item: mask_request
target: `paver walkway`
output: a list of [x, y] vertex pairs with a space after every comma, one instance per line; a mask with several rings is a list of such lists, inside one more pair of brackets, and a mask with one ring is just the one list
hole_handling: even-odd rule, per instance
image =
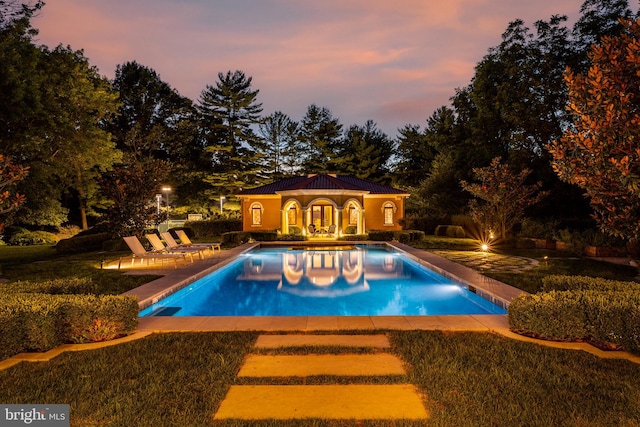
[[[312, 418], [374, 420], [427, 419], [428, 413], [423, 406], [422, 398], [412, 384], [365, 384], [361, 377], [370, 377], [406, 374], [402, 361], [394, 355], [382, 351], [390, 346], [386, 335], [294, 335], [261, 335], [256, 342], [256, 348], [261, 349], [320, 347], [326, 346], [360, 348], [366, 347], [381, 350], [371, 354], [355, 354], [351, 352], [336, 354], [275, 355], [265, 354], [250, 354], [237, 375], [241, 379], [264, 378], [274, 378], [274, 383], [283, 378], [305, 378], [322, 375], [337, 377], [331, 384], [284, 385], [280, 384], [233, 385], [215, 415], [214, 419], [305, 419]], [[358, 380], [349, 380], [350, 376]]]
[[512, 272], [518, 272], [528, 270], [538, 266], [539, 262], [535, 259], [523, 257], [497, 254], [495, 253], [478, 251], [474, 252], [470, 251], [440, 250], [430, 250], [430, 252], [455, 262], [482, 272], [489, 271]]

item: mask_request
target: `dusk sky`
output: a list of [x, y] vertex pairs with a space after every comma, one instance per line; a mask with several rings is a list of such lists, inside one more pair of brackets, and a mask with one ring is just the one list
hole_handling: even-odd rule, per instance
[[[99, 72], [112, 80], [116, 65], [133, 60], [154, 70], [177, 91], [196, 102], [206, 86], [216, 84], [218, 72], [241, 70], [253, 78], [253, 88], [260, 90], [258, 101], [262, 103], [264, 116], [279, 110], [299, 121], [312, 103], [329, 108], [345, 127], [354, 124], [362, 125], [370, 118], [392, 138], [407, 123], [423, 125], [436, 108], [447, 105], [456, 88], [468, 85], [476, 65], [492, 46], [496, 46], [510, 21], [520, 18], [531, 28], [537, 19], [548, 20], [553, 14], [567, 14], [572, 25], [584, 0], [541, 0], [524, 2], [519, 0], [332, 0], [314, 1], [292, 0], [50, 0], [31, 24], [40, 31], [37, 41], [52, 48], [60, 44], [82, 50]], [[636, 0], [630, 2], [632, 9], [637, 10]]]

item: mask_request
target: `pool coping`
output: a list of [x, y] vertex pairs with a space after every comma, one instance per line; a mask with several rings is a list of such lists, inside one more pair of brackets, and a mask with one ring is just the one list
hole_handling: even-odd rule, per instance
[[[486, 331], [508, 328], [507, 315], [480, 315], [406, 316], [213, 316], [183, 317], [157, 316], [139, 317], [138, 331], [168, 332], [173, 331], [238, 331], [242, 330], [293, 331], [398, 329], [402, 330], [423, 329]], [[322, 246], [333, 245], [339, 246], [350, 245], [386, 245], [406, 254], [411, 258], [502, 307], [507, 308], [510, 302], [519, 295], [526, 292], [483, 275], [474, 270], [424, 250], [415, 248], [398, 242], [348, 241], [321, 242]], [[213, 256], [177, 270], [167, 271], [166, 275], [160, 278], [124, 293], [137, 296], [141, 310], [197, 280], [227, 265], [240, 254], [262, 246], [309, 246], [315, 243], [303, 242], [265, 242], [247, 243], [231, 249], [218, 252]]]

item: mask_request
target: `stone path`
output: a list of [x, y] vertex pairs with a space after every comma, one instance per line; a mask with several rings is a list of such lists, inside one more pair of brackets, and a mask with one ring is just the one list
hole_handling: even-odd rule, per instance
[[509, 256], [488, 252], [476, 251], [478, 252], [446, 250], [431, 250], [430, 252], [455, 262], [466, 266], [478, 271], [484, 271], [517, 272], [527, 270], [538, 266], [539, 262], [534, 259], [516, 256]]
[[[275, 384], [233, 385], [215, 415], [214, 419], [303, 419], [310, 418], [374, 420], [427, 419], [428, 413], [423, 406], [422, 398], [412, 384], [364, 384], [361, 378], [405, 374], [403, 362], [394, 355], [384, 352], [390, 345], [385, 335], [291, 335], [261, 335], [256, 342], [256, 348], [261, 350], [261, 354], [250, 354], [238, 373], [238, 377], [250, 382], [252, 378], [272, 378]], [[269, 350], [281, 348], [302, 348], [311, 346], [316, 347], [372, 348], [380, 351], [368, 354], [350, 352], [335, 354], [316, 354], [294, 355], [268, 354]], [[325, 384], [281, 385], [283, 378], [306, 378], [320, 375], [336, 377], [335, 381]]]

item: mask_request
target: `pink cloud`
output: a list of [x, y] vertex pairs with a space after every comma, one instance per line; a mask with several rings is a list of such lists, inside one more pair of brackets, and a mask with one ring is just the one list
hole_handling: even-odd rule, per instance
[[107, 1], [55, 0], [49, 2], [33, 23], [40, 31], [39, 41], [51, 47], [61, 43], [81, 50], [102, 73], [112, 78], [116, 65], [133, 59], [152, 68], [184, 95], [196, 100], [207, 84], [215, 84], [218, 72], [240, 69], [252, 78], [266, 112], [282, 110], [297, 118], [303, 116], [309, 103], [326, 105], [347, 124], [373, 118], [387, 132], [394, 134], [396, 128], [408, 122], [423, 121], [438, 107], [448, 102], [456, 87], [466, 86], [472, 77], [474, 66], [499, 39], [509, 21], [522, 17], [531, 28], [535, 20], [548, 18], [553, 14], [576, 14], [583, 0], [541, 0], [537, 2], [516, 2], [512, 0], [450, 0], [443, 2], [416, 0], [326, 0], [322, 2], [302, 2], [295, 0], [228, 1], [172, 0], [111, 0]]

